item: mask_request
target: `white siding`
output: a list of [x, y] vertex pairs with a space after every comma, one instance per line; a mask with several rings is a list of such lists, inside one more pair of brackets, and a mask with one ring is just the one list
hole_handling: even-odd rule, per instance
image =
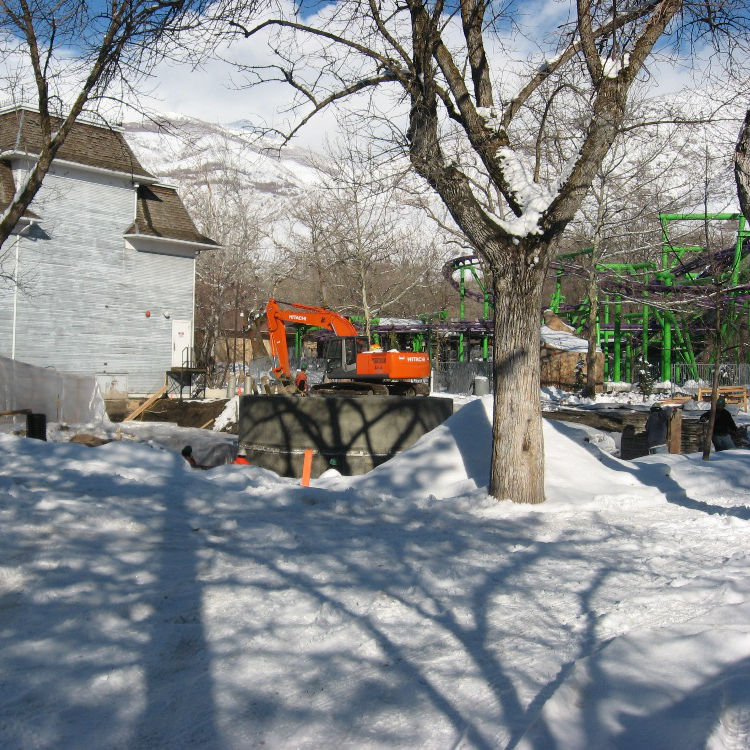
[[[193, 253], [187, 252], [187, 257], [134, 250], [123, 240], [123, 233], [134, 220], [135, 188], [121, 180], [95, 176], [89, 173], [59, 170], [48, 175], [32, 209], [42, 217], [41, 227], [45, 235], [20, 240], [20, 277], [23, 294], [19, 294], [16, 327], [16, 360], [86, 375], [125, 374], [131, 393], [151, 393], [163, 385], [166, 371], [170, 367], [172, 318], [193, 318]], [[0, 355], [11, 356], [13, 293], [0, 294]], [[8, 271], [8, 258], [3, 267]]]

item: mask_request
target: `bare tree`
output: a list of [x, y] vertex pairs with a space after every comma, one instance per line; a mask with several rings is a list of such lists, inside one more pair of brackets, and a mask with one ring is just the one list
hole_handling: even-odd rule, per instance
[[[554, 30], [540, 28], [539, 35], [556, 34], [557, 54], [523, 76], [513, 95], [499, 92], [491, 51], [501, 31], [516, 21], [512, 6], [481, 0], [462, 0], [455, 4], [409, 0], [401, 5], [373, 1], [338, 3], [307, 22], [295, 17], [276, 16], [242, 32], [247, 36], [275, 31], [271, 44], [276, 60], [271, 66], [246, 71], [257, 80], [287, 80], [309, 107], [299, 123], [348, 96], [385, 87], [396, 90], [408, 109], [401, 143], [408, 153], [413, 167], [442, 199], [455, 222], [491, 272], [495, 302], [493, 455], [489, 490], [492, 497], [530, 503], [544, 501], [544, 457], [539, 394], [539, 326], [543, 280], [563, 232], [579, 208], [622, 125], [630, 90], [657, 42], [668, 31], [698, 34], [705, 10], [677, 0], [613, 3], [578, 0], [574, 20]], [[555, 92], [573, 80], [585, 105], [578, 137], [561, 146], [565, 167], [559, 171], [529, 139], [529, 124], [539, 110], [559, 111]], [[722, 24], [733, 23], [731, 1], [709, 6], [712, 32], [721, 32]], [[544, 144], [546, 118], [537, 119], [537, 141]], [[393, 122], [397, 104], [384, 120]], [[370, 112], [383, 113], [374, 100]], [[311, 37], [320, 43], [304, 45]]]
[[634, 264], [656, 260], [661, 250], [662, 240], [658, 218], [660, 212], [683, 210], [687, 206], [693, 206], [701, 194], [701, 186], [696, 184], [688, 170], [692, 154], [684, 154], [685, 131], [675, 123], [650, 126], [645, 111], [631, 111], [625, 125], [629, 138], [621, 134], [598, 169], [590, 191], [570, 227], [565, 239], [582, 251], [577, 257], [565, 259], [564, 270], [585, 280], [585, 290], [588, 306], [585, 330], [588, 343], [585, 394], [594, 396], [596, 381], [595, 359], [597, 350], [597, 323], [602, 289], [610, 280], [621, 281], [621, 275], [613, 268], [617, 264]]
[[371, 319], [390, 314], [406, 314], [409, 296], [424, 297], [429, 286], [436, 281], [444, 254], [439, 233], [425, 229], [423, 215], [409, 204], [411, 193], [402, 189], [404, 175], [383, 170], [370, 155], [350, 143], [331, 153], [320, 165], [322, 184], [310, 190], [307, 199], [293, 209], [290, 235], [294, 241], [285, 248], [289, 260], [286, 265], [295, 267], [294, 284], [298, 292], [314, 295], [309, 303], [328, 307], [332, 305], [340, 312], [363, 317], [368, 338]]
[[[222, 358], [225, 371], [217, 373], [216, 382], [223, 382], [230, 359], [238, 361], [237, 341], [240, 335], [245, 338], [258, 312], [263, 309], [272, 291], [273, 279], [269, 234], [275, 211], [245, 191], [227, 154], [217, 153], [209, 166], [202, 164], [191, 170], [192, 184], [185, 186], [184, 201], [202, 231], [218, 241], [221, 247], [199, 256], [196, 269], [196, 325], [201, 334], [198, 359], [211, 370]], [[222, 352], [217, 352], [220, 341]]]
[[25, 0], [0, 0], [0, 50], [13, 71], [4, 81], [5, 93], [10, 98], [38, 109], [41, 134], [41, 143], [35, 164], [17, 188], [14, 198], [0, 215], [0, 248], [7, 239], [37, 193], [52, 162], [65, 142], [75, 122], [84, 112], [94, 116], [94, 103], [105, 99], [117, 85], [126, 90], [150, 71], [155, 63], [173, 50], [182, 34], [211, 19], [205, 12], [211, 6], [212, 12], [221, 13], [219, 7], [206, 0], [113, 0], [107, 3], [87, 3], [76, 0], [42, 0], [30, 3]]
[[291, 281], [294, 285], [294, 297], [292, 301], [328, 308], [339, 305], [339, 300], [333, 297], [331, 287], [335, 280], [336, 270], [328, 253], [329, 214], [326, 192], [313, 187], [299, 200], [291, 203], [283, 235], [277, 239], [276, 246], [283, 260], [281, 265], [288, 271], [284, 279], [279, 278], [274, 290], [274, 295], [288, 287]]

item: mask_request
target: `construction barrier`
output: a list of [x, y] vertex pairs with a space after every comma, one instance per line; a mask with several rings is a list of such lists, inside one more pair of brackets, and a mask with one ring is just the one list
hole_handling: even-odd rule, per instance
[[453, 414], [453, 402], [450, 398], [382, 396], [315, 396], [306, 398], [282, 395], [241, 396], [239, 403], [239, 445], [251, 463], [288, 477], [302, 478], [305, 451], [313, 451], [311, 475], [316, 477], [330, 467], [345, 475], [363, 474], [410, 447], [422, 436], [444, 422]]

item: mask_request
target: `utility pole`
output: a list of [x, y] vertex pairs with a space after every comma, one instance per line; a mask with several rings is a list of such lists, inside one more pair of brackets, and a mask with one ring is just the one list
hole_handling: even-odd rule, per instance
[[235, 285], [235, 322], [234, 331], [233, 364], [233, 372], [236, 373], [237, 365], [237, 342], [239, 322], [238, 323], [239, 307], [239, 287]]
[[242, 355], [243, 373], [244, 375], [246, 364], [246, 345], [247, 325], [248, 317], [245, 312], [241, 312], [239, 316], [243, 318], [242, 335], [243, 333], [242, 351]]

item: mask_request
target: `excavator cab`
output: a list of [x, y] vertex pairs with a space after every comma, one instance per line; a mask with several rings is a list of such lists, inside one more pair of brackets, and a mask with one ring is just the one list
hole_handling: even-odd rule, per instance
[[326, 344], [324, 355], [326, 370], [326, 376], [330, 379], [341, 379], [357, 377], [357, 355], [368, 350], [368, 345], [366, 337], [347, 337], [332, 337]]

